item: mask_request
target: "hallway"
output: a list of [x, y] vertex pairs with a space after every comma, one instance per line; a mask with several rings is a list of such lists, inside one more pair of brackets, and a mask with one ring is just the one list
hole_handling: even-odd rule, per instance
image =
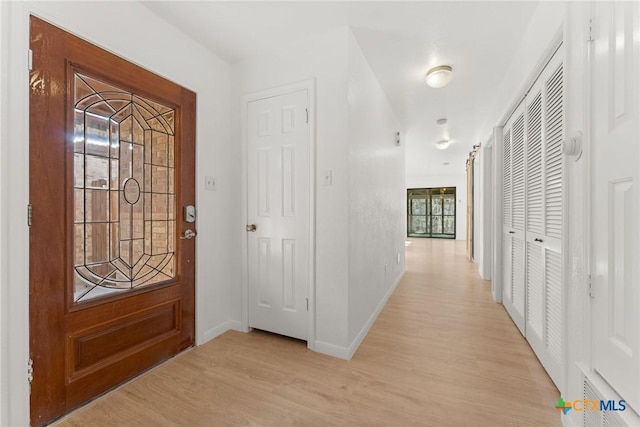
[[479, 279], [476, 266], [466, 261], [464, 241], [416, 239], [406, 248], [407, 272], [368, 335], [351, 361], [340, 360], [309, 351], [302, 342], [257, 331], [247, 334], [231, 331], [200, 347], [188, 351], [68, 416], [56, 426], [286, 426], [414, 426], [560, 426], [560, 414], [553, 408], [559, 394], [525, 341], [511, 321], [502, 306], [492, 301], [488, 282]]

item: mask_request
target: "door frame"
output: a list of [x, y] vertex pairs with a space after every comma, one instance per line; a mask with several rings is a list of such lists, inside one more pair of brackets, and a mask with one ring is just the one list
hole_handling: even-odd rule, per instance
[[315, 298], [316, 292], [315, 273], [316, 269], [315, 242], [316, 175], [316, 119], [315, 115], [316, 107], [316, 78], [311, 78], [305, 80], [247, 94], [243, 96], [241, 103], [240, 121], [241, 131], [241, 212], [242, 224], [240, 224], [242, 257], [241, 315], [241, 328], [245, 333], [250, 331], [249, 323], [248, 290], [248, 252], [247, 233], [244, 227], [248, 222], [248, 137], [247, 133], [248, 117], [248, 103], [303, 90], [308, 90], [309, 124], [308, 128], [309, 148], [309, 266], [309, 279], [308, 292], [309, 298], [307, 348], [314, 351], [315, 345]]
[[[0, 391], [0, 425], [30, 425], [30, 389], [26, 367], [29, 356], [30, 337], [29, 332], [29, 231], [26, 219], [26, 211], [29, 200], [29, 80], [28, 53], [30, 36], [30, 14], [55, 23], [60, 21], [31, 3], [2, 2], [2, 55], [0, 79], [3, 94], [0, 109], [2, 123], [13, 123], [10, 127], [3, 126], [0, 143], [0, 159], [2, 163], [0, 214], [2, 222], [2, 239], [0, 243], [0, 299], [2, 316], [0, 334], [0, 375], [2, 387]], [[7, 319], [12, 319], [12, 329], [7, 328]], [[7, 184], [10, 176], [13, 185]], [[26, 369], [15, 369], [22, 366]]]

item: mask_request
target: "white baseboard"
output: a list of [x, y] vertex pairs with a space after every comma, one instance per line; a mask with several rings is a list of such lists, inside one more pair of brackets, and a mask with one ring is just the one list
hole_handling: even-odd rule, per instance
[[204, 332], [198, 337], [196, 345], [200, 346], [213, 339], [221, 335], [229, 330], [234, 330], [241, 331], [241, 322], [237, 320], [229, 320], [215, 327]]
[[347, 359], [350, 360], [353, 356], [359, 347], [382, 310], [386, 304], [388, 300], [395, 290], [405, 273], [405, 270], [403, 270], [386, 293], [378, 305], [351, 344], [348, 348]]
[[334, 357], [346, 360], [350, 360], [349, 353], [349, 348], [340, 346], [316, 340], [314, 343], [314, 351], [320, 353]]

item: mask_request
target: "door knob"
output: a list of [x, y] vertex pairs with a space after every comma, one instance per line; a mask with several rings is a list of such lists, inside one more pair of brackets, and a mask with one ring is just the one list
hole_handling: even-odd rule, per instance
[[246, 225], [246, 231], [249, 232], [255, 232], [257, 230], [257, 226], [254, 224], [248, 224], [250, 225]]
[[184, 235], [179, 238], [181, 239], [191, 239], [197, 235], [197, 232], [194, 231], [190, 229], [186, 229], [188, 230], [185, 230]]

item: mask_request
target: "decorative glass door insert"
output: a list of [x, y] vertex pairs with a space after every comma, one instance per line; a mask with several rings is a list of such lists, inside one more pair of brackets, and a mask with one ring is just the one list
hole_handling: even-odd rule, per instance
[[74, 248], [74, 302], [81, 302], [104, 295], [140, 288], [175, 278], [175, 258], [174, 254], [176, 222], [174, 138], [174, 109], [76, 72], [74, 82]]

